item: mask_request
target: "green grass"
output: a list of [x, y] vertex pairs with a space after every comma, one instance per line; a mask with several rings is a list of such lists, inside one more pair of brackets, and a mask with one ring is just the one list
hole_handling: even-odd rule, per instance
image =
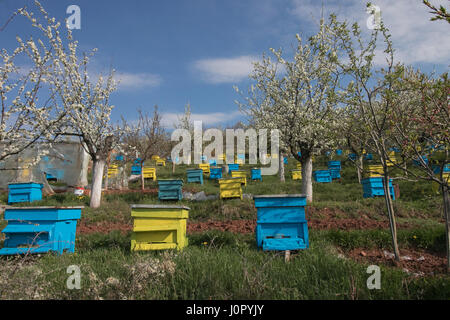
[[[294, 254], [288, 264], [281, 253], [257, 251], [252, 235], [235, 235], [228, 232], [209, 232], [190, 236], [190, 245], [181, 252], [170, 251], [156, 252], [129, 252], [129, 235], [112, 234], [83, 236], [79, 240], [76, 254], [66, 254], [62, 256], [51, 254], [34, 257], [21, 265], [18, 271], [11, 275], [13, 268], [19, 263], [17, 258], [2, 258], [0, 278], [9, 280], [0, 292], [0, 299], [29, 298], [64, 299], [337, 299], [447, 299], [450, 295], [450, 278], [445, 276], [416, 279], [399, 270], [381, 266], [381, 290], [367, 290], [367, 265], [359, 264], [348, 259], [339, 258], [334, 247], [324, 240], [313, 240], [310, 249]], [[66, 271], [69, 265], [79, 265], [81, 273], [81, 290], [67, 290], [66, 283], [69, 276]]]

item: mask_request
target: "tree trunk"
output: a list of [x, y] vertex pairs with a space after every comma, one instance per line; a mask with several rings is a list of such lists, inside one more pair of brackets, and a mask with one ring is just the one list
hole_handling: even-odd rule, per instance
[[172, 173], [175, 173], [175, 169], [176, 165], [173, 159], [172, 162]]
[[396, 222], [394, 209], [390, 192], [389, 183], [389, 177], [387, 173], [386, 172], [386, 168], [384, 168], [384, 179], [383, 183], [385, 196], [386, 206], [387, 208], [390, 225], [391, 236], [392, 238], [392, 242], [395, 258], [396, 261], [400, 261], [400, 255], [398, 247], [397, 236]]
[[360, 155], [358, 159], [357, 160], [358, 162], [356, 166], [357, 168], [357, 170], [358, 180], [360, 184], [362, 179], [363, 163], [363, 155]]
[[311, 156], [306, 156], [308, 157], [302, 157], [302, 193], [306, 194], [307, 202], [312, 202], [313, 198], [312, 177], [312, 160]]
[[279, 172], [280, 180], [281, 182], [285, 182], [285, 172], [284, 161], [284, 157], [283, 153], [280, 153], [279, 156]]
[[100, 206], [101, 200], [103, 174], [106, 162], [105, 160], [94, 160], [93, 166], [93, 170], [92, 185], [91, 192], [90, 207], [93, 208], [97, 208]]
[[141, 190], [144, 191], [145, 189], [145, 182], [143, 170], [142, 168], [141, 171], [142, 169], [141, 174], [141, 178], [140, 176], [141, 180], [140, 178], [141, 182]]
[[43, 178], [43, 187], [42, 191], [43, 195], [51, 195], [55, 194], [54, 190], [52, 188], [49, 184], [46, 177], [46, 173], [44, 172], [42, 172]]
[[144, 191], [145, 187], [144, 170], [144, 161], [142, 161], [140, 162], [141, 172], [141, 190]]
[[108, 172], [109, 164], [106, 164], [104, 168], [104, 172], [106, 172], [104, 185], [104, 189], [107, 190], [108, 190], [109, 181]]
[[448, 187], [443, 185], [441, 188], [442, 188], [443, 199], [444, 203], [444, 215], [446, 226], [446, 240], [447, 260], [447, 272], [450, 273], [450, 215], [450, 205], [449, 192]]

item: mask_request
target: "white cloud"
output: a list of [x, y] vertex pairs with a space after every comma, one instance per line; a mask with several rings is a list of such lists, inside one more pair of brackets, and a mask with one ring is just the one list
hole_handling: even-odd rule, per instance
[[[372, 3], [381, 9], [381, 16], [385, 24], [389, 29], [392, 35], [392, 39], [398, 61], [408, 64], [425, 63], [447, 65], [450, 60], [450, 34], [448, 30], [448, 23], [444, 21], [430, 21], [431, 15], [428, 8], [420, 1], [400, 0], [393, 1], [389, 0], [373, 0]], [[369, 16], [366, 12], [366, 1], [354, 0], [344, 1], [324, 0], [324, 16], [326, 17], [332, 12], [337, 14], [339, 20], [347, 19], [351, 23], [356, 21], [367, 34], [371, 33], [366, 24]], [[320, 19], [322, 7], [320, 2], [312, 0], [292, 0], [291, 14], [306, 22], [316, 21]], [[437, 6], [441, 4], [446, 6], [449, 1], [441, 0], [436, 0], [432, 3]], [[384, 57], [378, 56], [376, 61], [380, 63], [384, 61]], [[385, 49], [380, 46], [381, 51]]]
[[162, 78], [157, 74], [145, 73], [116, 73], [115, 79], [120, 81], [118, 85], [118, 89], [138, 89], [155, 87], [159, 86], [162, 82]]
[[241, 56], [233, 58], [217, 58], [197, 60], [194, 64], [195, 70], [200, 72], [203, 79], [208, 82], [215, 83], [232, 83], [241, 81], [247, 78], [253, 69], [253, 62], [259, 61], [256, 56]]
[[[216, 125], [227, 122], [227, 121], [231, 121], [239, 117], [242, 117], [242, 113], [239, 111], [235, 111], [227, 113], [220, 112], [208, 113], [191, 113], [191, 121], [202, 121], [204, 125], [209, 126]], [[178, 119], [182, 117], [184, 113], [162, 113], [162, 125], [167, 128], [172, 128], [178, 123]]]

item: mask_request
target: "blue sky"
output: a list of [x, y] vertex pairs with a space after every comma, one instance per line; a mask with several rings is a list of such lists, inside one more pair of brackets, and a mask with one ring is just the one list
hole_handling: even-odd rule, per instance
[[[233, 88], [233, 84], [245, 91], [249, 85], [248, 76], [252, 67], [251, 62], [256, 60], [271, 47], [285, 49], [288, 53], [294, 43], [296, 33], [306, 36], [315, 30], [322, 6], [321, 1], [307, 0], [212, 0], [162, 1], [149, 0], [119, 1], [92, 0], [88, 1], [45, 0], [41, 2], [49, 13], [61, 21], [68, 17], [66, 10], [69, 5], [76, 4], [81, 8], [81, 30], [74, 30], [74, 36], [79, 42], [81, 51], [99, 48], [90, 65], [94, 73], [107, 72], [110, 66], [117, 70], [117, 76], [122, 82], [110, 101], [116, 106], [112, 119], [117, 120], [123, 115], [130, 120], [137, 119], [137, 108], [151, 111], [154, 104], [159, 105], [165, 125], [171, 128], [188, 101], [191, 105], [194, 120], [203, 120], [207, 126], [228, 125], [235, 123], [242, 117], [234, 101], [239, 98]], [[399, 60], [426, 70], [441, 73], [448, 70], [450, 54], [450, 36], [448, 23], [441, 21], [431, 22], [429, 11], [419, 0], [381, 0], [371, 2], [380, 7], [384, 21], [391, 30]], [[342, 19], [359, 22], [365, 32], [370, 33], [365, 23], [369, 16], [365, 10], [365, 1], [339, 1], [323, 0], [325, 15], [333, 11]], [[16, 34], [26, 39], [30, 31], [23, 19], [13, 19], [0, 35], [0, 47], [10, 48], [14, 47]], [[25, 4], [32, 6], [32, 0], [0, 0], [0, 28], [8, 19], [14, 10]], [[432, 3], [448, 5], [448, 1], [432, 1]]]

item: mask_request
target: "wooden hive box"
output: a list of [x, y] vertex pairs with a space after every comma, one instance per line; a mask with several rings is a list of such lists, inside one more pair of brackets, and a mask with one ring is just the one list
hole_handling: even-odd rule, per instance
[[340, 179], [341, 177], [340, 173], [341, 167], [341, 161], [328, 161], [328, 169], [330, 170], [331, 178], [334, 179]]
[[165, 160], [163, 159], [157, 159], [156, 161], [156, 165], [159, 166], [165, 166], [166, 164]]
[[259, 168], [252, 168], [251, 171], [251, 180], [258, 180], [262, 181], [261, 169]]
[[381, 177], [383, 174], [383, 169], [382, 165], [368, 165], [366, 170], [365, 171], [365, 177]]
[[131, 251], [174, 249], [180, 250], [188, 245], [188, 240], [186, 236], [186, 224], [190, 208], [185, 206], [163, 205], [131, 205], [131, 215], [133, 219], [133, 232], [131, 238]]
[[183, 181], [181, 180], [158, 180], [158, 187], [159, 185], [158, 194], [158, 199], [161, 200], [182, 200], [182, 189]]
[[221, 199], [228, 198], [240, 198], [242, 201], [243, 197], [242, 186], [241, 182], [242, 182], [241, 178], [228, 178], [226, 179], [219, 179], [220, 193], [220, 197]]
[[313, 175], [316, 182], [321, 183], [327, 183], [332, 182], [331, 174], [330, 170], [317, 170], [313, 172]]
[[235, 163], [233, 164], [228, 164], [228, 174], [232, 174], [230, 173], [235, 170], [239, 170], [239, 164]]
[[81, 207], [11, 207], [5, 209], [4, 218], [8, 223], [2, 231], [5, 235], [4, 247], [0, 251], [0, 255], [8, 255], [34, 253], [42, 253], [52, 251], [61, 254], [65, 251], [73, 253], [75, 248], [75, 240], [77, 220], [81, 218]]
[[118, 172], [119, 172], [118, 165], [115, 165], [113, 164], [108, 167], [108, 173], [107, 171], [108, 177], [109, 178], [111, 178], [117, 176]]
[[305, 249], [309, 247], [309, 240], [307, 223], [305, 215], [306, 196], [301, 194], [292, 194], [290, 195], [265, 195], [253, 197], [257, 211], [256, 243], [258, 247], [264, 250], [294, 250]]
[[[383, 184], [384, 178], [382, 177], [371, 177], [363, 179], [362, 178], [361, 182], [363, 189], [363, 197], [366, 198], [378, 196], [384, 196], [384, 189]], [[389, 179], [389, 192], [393, 200], [395, 200], [395, 196], [394, 189], [392, 183], [392, 179]]]
[[190, 183], [198, 183], [203, 184], [203, 170], [201, 169], [188, 169], [187, 172], [187, 182]]
[[292, 179], [295, 180], [301, 180], [302, 178], [302, 173], [301, 169], [292, 169], [291, 171]]
[[151, 180], [156, 181], [157, 178], [156, 173], [156, 169], [155, 167], [145, 166], [143, 168], [143, 173], [144, 179], [153, 179]]
[[131, 168], [131, 174], [134, 175], [140, 175], [142, 172], [142, 167], [139, 165], [133, 165]]
[[241, 183], [245, 186], [247, 185], [246, 172], [242, 170], [233, 170], [231, 173], [231, 177], [234, 178], [241, 178]]
[[198, 165], [199, 169], [203, 170], [203, 173], [207, 175], [211, 174], [210, 173], [210, 167], [209, 163], [204, 163], [206, 164], [200, 164]]
[[32, 182], [27, 183], [14, 183], [8, 184], [8, 204], [24, 202], [30, 202], [42, 200], [42, 192], [43, 184]]
[[211, 167], [210, 170], [210, 174], [209, 178], [212, 179], [221, 179], [222, 177], [222, 173], [223, 171], [221, 167]]

